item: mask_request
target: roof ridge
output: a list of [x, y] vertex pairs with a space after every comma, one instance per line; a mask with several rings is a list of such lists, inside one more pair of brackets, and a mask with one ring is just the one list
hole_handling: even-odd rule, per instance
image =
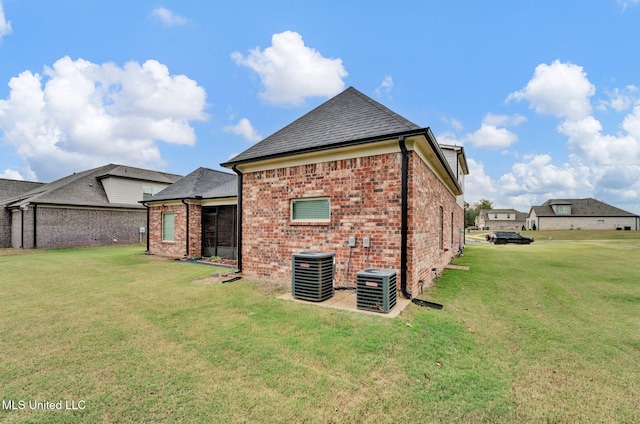
[[355, 92], [354, 93], [370, 104], [394, 119], [399, 123], [405, 125], [407, 122], [413, 125], [418, 125], [411, 121], [395, 112], [382, 104], [351, 86], [346, 89], [348, 90], [351, 89]]

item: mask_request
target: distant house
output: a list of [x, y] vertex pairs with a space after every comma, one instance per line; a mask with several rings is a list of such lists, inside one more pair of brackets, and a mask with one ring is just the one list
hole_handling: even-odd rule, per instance
[[335, 285], [354, 285], [357, 271], [370, 267], [397, 270], [400, 291], [409, 298], [418, 287], [419, 281], [431, 282], [435, 270], [441, 270], [461, 248], [464, 234], [464, 175], [468, 173], [463, 147], [440, 146], [429, 128], [423, 128], [411, 122], [351, 87], [222, 165], [233, 170], [238, 176], [240, 188], [237, 199], [239, 221], [238, 266], [245, 274], [260, 278], [286, 280], [291, 278], [291, 259], [293, 254], [303, 251], [331, 252], [335, 255]]
[[2, 201], [3, 210], [10, 215], [10, 246], [17, 248], [39, 248], [139, 243], [146, 229], [146, 209], [138, 202], [157, 193], [179, 179], [177, 175], [120, 165], [111, 164], [105, 166], [73, 174], [53, 182], [36, 186], [30, 190]]
[[14, 198], [43, 185], [45, 183], [24, 181], [5, 179], [0, 179], [0, 248], [11, 247], [11, 212], [5, 206]]
[[476, 226], [483, 229], [496, 230], [509, 230], [513, 231], [518, 230], [525, 226], [528, 214], [514, 209], [481, 209], [475, 220]]
[[203, 168], [199, 168], [142, 203], [148, 207], [148, 252], [152, 254], [177, 257], [190, 256], [218, 257], [235, 260], [237, 253], [237, 208], [238, 178], [235, 174]]
[[545, 230], [570, 230], [574, 229], [605, 230], [638, 230], [638, 223], [639, 217], [636, 215], [592, 198], [584, 199], [550, 199], [540, 206], [533, 206], [530, 211], [526, 226], [530, 229]]

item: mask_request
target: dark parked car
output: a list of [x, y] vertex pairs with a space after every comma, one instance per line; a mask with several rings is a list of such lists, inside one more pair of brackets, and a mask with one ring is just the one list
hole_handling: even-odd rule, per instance
[[533, 238], [523, 236], [518, 233], [514, 232], [495, 232], [486, 236], [487, 240], [488, 241], [495, 244], [505, 244], [509, 243], [520, 244], [529, 244], [535, 241]]

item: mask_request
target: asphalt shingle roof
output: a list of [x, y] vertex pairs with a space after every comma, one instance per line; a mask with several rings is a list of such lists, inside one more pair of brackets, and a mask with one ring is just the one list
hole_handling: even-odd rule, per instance
[[9, 207], [15, 207], [30, 203], [41, 204], [48, 204], [71, 205], [101, 207], [112, 207], [116, 206], [129, 207], [143, 207], [138, 204], [121, 205], [110, 203], [102, 185], [98, 180], [110, 176], [117, 176], [153, 182], [169, 183], [177, 181], [181, 176], [172, 174], [113, 164], [104, 166], [72, 174], [47, 184], [42, 185], [7, 202]]
[[5, 203], [5, 200], [12, 199], [26, 192], [30, 191], [43, 185], [45, 183], [36, 182], [32, 182], [17, 180], [4, 179], [0, 179], [0, 203]]
[[225, 166], [273, 157], [284, 156], [304, 151], [325, 149], [348, 142], [379, 138], [386, 135], [400, 134], [422, 128], [406, 119], [352, 87], [349, 88], [314, 109], [280, 130], [223, 164]]
[[206, 199], [233, 197], [237, 197], [237, 175], [201, 167], [184, 177], [146, 201], [150, 202], [162, 200], [191, 199], [198, 197]]

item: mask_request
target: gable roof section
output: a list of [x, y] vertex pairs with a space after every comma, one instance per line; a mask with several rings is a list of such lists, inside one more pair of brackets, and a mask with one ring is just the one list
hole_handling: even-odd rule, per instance
[[201, 198], [206, 199], [210, 199], [230, 197], [237, 197], [237, 185], [238, 177], [234, 174], [213, 170], [201, 167], [194, 171], [145, 201], [143, 203], [158, 201]]
[[[51, 204], [73, 206], [112, 207], [143, 207], [137, 204], [125, 205], [110, 203], [102, 185], [98, 180], [110, 176], [116, 176], [116, 173], [123, 172], [120, 165], [110, 164], [104, 166], [72, 174], [24, 193], [8, 202], [7, 207], [18, 207], [30, 204]], [[167, 174], [158, 172], [155, 178], [152, 176], [157, 172], [133, 167], [126, 167], [133, 177], [125, 177], [139, 180], [141, 175], [146, 176], [142, 180], [166, 183], [171, 174]], [[174, 175], [173, 177], [176, 181], [180, 176]], [[123, 178], [122, 174], [117, 176]]]
[[118, 177], [138, 180], [143, 181], [155, 182], [171, 184], [182, 178], [182, 175], [171, 174], [163, 172], [120, 165], [107, 165], [111, 168], [106, 173], [97, 177], [99, 179], [111, 177]]
[[[541, 217], [574, 217], [578, 216], [585, 217], [593, 216], [612, 217], [634, 217], [636, 215], [605, 203], [592, 198], [587, 198], [583, 199], [553, 199], [547, 200], [542, 206], [533, 206], [532, 208], [535, 212], [536, 216]], [[571, 205], [571, 214], [557, 214], [552, 210], [552, 205]]]
[[45, 183], [17, 180], [5, 179], [0, 178], [0, 203], [5, 203], [4, 201], [14, 198], [41, 186]]
[[360, 92], [353, 87], [349, 87], [345, 91], [330, 99], [285, 127], [221, 165], [230, 168], [232, 165], [283, 156], [294, 155], [298, 153], [331, 148], [358, 141], [364, 142], [395, 134], [400, 134], [423, 129]]

